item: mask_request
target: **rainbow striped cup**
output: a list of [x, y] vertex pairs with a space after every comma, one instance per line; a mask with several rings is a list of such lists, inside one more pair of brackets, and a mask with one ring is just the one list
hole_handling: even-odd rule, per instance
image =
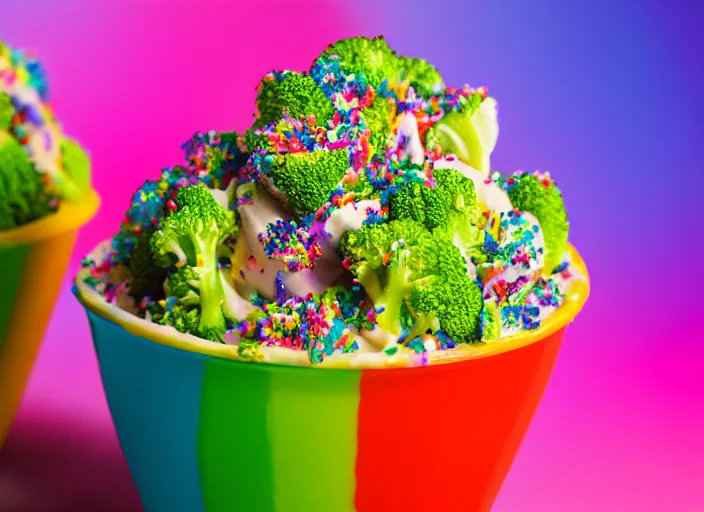
[[0, 232], [0, 449], [4, 443], [23, 393], [70, 260], [78, 230], [93, 217], [99, 207], [99, 198], [95, 192], [91, 191], [79, 202], [61, 204], [56, 213], [15, 229]]
[[[146, 511], [247, 511], [268, 512], [422, 511], [489, 510], [507, 473], [547, 383], [566, 328], [583, 306], [589, 291], [588, 279], [577, 282], [564, 304], [536, 330], [494, 342], [432, 353], [429, 366], [387, 369], [362, 369], [316, 368], [233, 361], [231, 346], [184, 342], [111, 305], [84, 284], [79, 273], [74, 291], [87, 310], [107, 399], [120, 442]], [[575, 266], [586, 277], [586, 269], [578, 254], [571, 248]]]

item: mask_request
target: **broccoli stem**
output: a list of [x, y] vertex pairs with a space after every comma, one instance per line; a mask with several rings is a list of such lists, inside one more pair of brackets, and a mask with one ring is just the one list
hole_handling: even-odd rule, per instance
[[490, 341], [499, 338], [502, 330], [501, 313], [496, 303], [490, 300], [489, 300], [484, 303], [484, 309], [482, 313], [483, 318], [482, 327], [482, 341]]
[[435, 313], [429, 313], [427, 314], [419, 314], [415, 320], [412, 328], [405, 338], [399, 343], [406, 345], [413, 340], [422, 336], [429, 330], [434, 332], [440, 330], [439, 321], [437, 318]]
[[222, 341], [226, 326], [225, 318], [221, 306], [224, 296], [218, 266], [217, 253], [218, 237], [210, 233], [217, 233], [217, 227], [212, 225], [212, 228], [204, 231], [204, 235], [194, 234], [194, 246], [198, 248], [199, 253], [197, 257], [200, 276], [201, 317], [199, 327], [202, 336], [215, 341]]
[[375, 304], [380, 301], [383, 293], [383, 290], [378, 276], [375, 271], [365, 264], [364, 265], [360, 264], [356, 274], [356, 278], [369, 296]]
[[407, 266], [407, 260], [410, 252], [406, 250], [401, 250], [395, 253], [396, 257], [396, 261], [391, 261], [386, 289], [386, 298], [385, 305], [386, 309], [382, 316], [387, 315], [383, 322], [386, 324], [393, 322], [394, 334], [398, 336], [401, 331], [401, 306], [409, 288], [409, 284], [410, 272]]
[[382, 312], [377, 315], [377, 324], [385, 331], [397, 337], [401, 335], [402, 327], [401, 323], [402, 311], [402, 306], [410, 286], [410, 271], [407, 265], [409, 250], [401, 249], [394, 252], [386, 270], [386, 282], [383, 288], [376, 273], [367, 267], [360, 268], [357, 274], [357, 279], [367, 292], [377, 308], [383, 308]]

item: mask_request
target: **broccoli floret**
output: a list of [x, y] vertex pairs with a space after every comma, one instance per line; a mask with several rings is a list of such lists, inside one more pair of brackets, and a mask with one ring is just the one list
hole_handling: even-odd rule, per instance
[[384, 260], [388, 255], [394, 243], [403, 240], [406, 247], [421, 245], [432, 241], [432, 237], [429, 231], [421, 224], [413, 220], [405, 219], [376, 224], [364, 225], [358, 230], [345, 232], [340, 241], [340, 249], [343, 255], [354, 262], [365, 261], [375, 270], [384, 266]]
[[464, 103], [458, 110], [450, 111], [428, 130], [426, 137], [427, 149], [432, 150], [437, 147], [445, 154], [453, 153], [465, 163], [487, 176], [490, 171], [490, 156], [495, 146], [498, 135], [498, 127], [496, 111], [496, 101], [492, 98], [483, 99], [482, 93], [475, 93], [464, 99]]
[[198, 335], [204, 338], [222, 342], [226, 326], [226, 319], [221, 305], [225, 299], [225, 293], [218, 264], [218, 247], [229, 237], [236, 233], [234, 213], [220, 206], [206, 187], [200, 185], [184, 187], [178, 190], [176, 202], [177, 208], [163, 219], [159, 229], [151, 239], [152, 250], [158, 263], [166, 269], [174, 264], [174, 254], [179, 264], [191, 266], [199, 277], [200, 303], [200, 318]]
[[182, 266], [170, 274], [164, 283], [164, 290], [167, 297], [174, 297], [178, 299], [180, 303], [191, 306], [200, 304], [199, 286], [200, 276], [193, 267], [187, 266]]
[[436, 269], [428, 275], [416, 281], [411, 291], [409, 302], [410, 309], [416, 314], [437, 315], [441, 329], [457, 343], [471, 343], [480, 341], [480, 316], [483, 306], [482, 290], [475, 281], [468, 276], [465, 270], [465, 261], [459, 250], [450, 241], [434, 239], [436, 260]]
[[552, 272], [562, 261], [566, 251], [569, 231], [569, 223], [561, 192], [547, 175], [543, 176], [527, 173], [516, 176], [507, 179], [504, 185], [513, 206], [520, 211], [529, 213], [535, 216], [539, 223], [543, 233], [545, 248], [544, 262], [546, 272]]
[[[62, 161], [42, 185], [42, 189], [49, 188], [52, 196], [70, 201], [76, 201], [81, 199], [91, 186], [90, 175], [90, 160], [75, 140], [63, 136], [59, 142], [60, 149], [62, 157]], [[13, 103], [13, 99], [7, 93], [0, 91], [0, 132], [10, 131], [13, 118], [19, 109], [21, 114], [31, 116], [33, 110], [28, 106], [22, 106], [20, 102]], [[41, 95], [45, 90], [46, 82], [42, 67], [35, 61], [23, 62], [29, 77], [29, 82]], [[39, 123], [43, 117], [40, 115]]]
[[387, 98], [377, 95], [369, 106], [361, 111], [372, 133], [372, 134], [384, 132], [389, 130], [389, 120], [392, 115], [392, 110], [395, 110], [395, 106], [390, 104]]
[[401, 68], [400, 81], [408, 81], [413, 88], [420, 96], [429, 97], [436, 93], [440, 92], [445, 86], [444, 81], [438, 70], [426, 61], [418, 58], [400, 57], [400, 64]]
[[[155, 233], [155, 229], [148, 229], [135, 238], [133, 250], [127, 255], [124, 261], [125, 266], [130, 270], [131, 275], [129, 281], [129, 291], [130, 295], [139, 300], [145, 297], [151, 297], [155, 299], [163, 298], [163, 290], [161, 285], [166, 277], [167, 273], [166, 269], [156, 263], [151, 247], [151, 240]], [[118, 234], [116, 242], [125, 239]]]
[[375, 269], [368, 261], [361, 261], [352, 265], [350, 269], [371, 299], [375, 307], [380, 312], [377, 317], [377, 324], [385, 331], [397, 337], [401, 335], [403, 326], [402, 319], [402, 306], [411, 286], [410, 273], [408, 266], [408, 260], [410, 256], [410, 251], [397, 242], [392, 248], [391, 256], [386, 259], [386, 264]]
[[220, 147], [223, 149], [212, 156], [213, 160], [211, 167], [215, 169], [223, 168], [226, 170], [235, 170], [246, 164], [248, 153], [241, 151], [238, 145], [238, 140], [241, 138], [237, 132], [234, 131], [230, 132], [220, 132], [217, 136], [220, 140]]
[[451, 206], [451, 197], [444, 188], [437, 186], [432, 186], [428, 183], [409, 182], [399, 189], [397, 193], [389, 197], [389, 219], [411, 219], [421, 223], [431, 230], [439, 226], [447, 224]]
[[450, 197], [450, 204], [455, 211], [462, 212], [476, 213], [477, 202], [474, 182], [464, 176], [458, 170], [450, 168], [442, 168], [433, 170], [433, 175], [439, 189], [445, 190]]
[[174, 328], [183, 333], [194, 334], [194, 335], [199, 332], [200, 322], [200, 309], [196, 308], [189, 309], [183, 305], [179, 304], [175, 305], [172, 313], [173, 319], [171, 324]]
[[367, 82], [376, 90], [382, 83], [387, 82], [387, 86], [391, 86], [396, 83], [406, 81], [412, 86], [419, 95], [427, 97], [442, 90], [444, 82], [438, 70], [423, 59], [404, 57], [399, 57], [395, 51], [390, 48], [382, 36], [372, 38], [358, 37], [341, 40], [329, 46], [316, 61], [314, 66], [322, 63], [327, 60], [336, 59], [342, 72], [347, 75], [363, 75]]
[[373, 38], [357, 37], [341, 40], [331, 45], [323, 52], [314, 65], [321, 61], [333, 58], [338, 60], [341, 69], [346, 75], [363, 74], [369, 84], [376, 90], [385, 80], [393, 83], [399, 75], [399, 59], [397, 55], [388, 45], [382, 36]]
[[383, 330], [399, 337], [404, 327], [403, 310], [407, 307], [416, 323], [421, 322], [433, 323], [433, 318], [437, 318], [441, 329], [458, 343], [479, 341], [479, 320], [483, 302], [481, 289], [466, 273], [464, 260], [459, 250], [449, 241], [436, 238], [419, 223], [412, 220], [395, 220], [388, 223], [364, 226], [356, 232], [348, 232], [342, 237], [340, 248], [348, 263], [348, 267], [363, 287], [377, 308], [382, 307], [383, 311], [377, 316], [377, 323]]
[[149, 319], [156, 324], [173, 327], [180, 332], [198, 336], [200, 319], [200, 310], [186, 305], [174, 298], [169, 298], [156, 301], [150, 301], [146, 308], [145, 313], [149, 314]]
[[[176, 299], [178, 308], [173, 310], [175, 316], [172, 325], [181, 331], [197, 335], [200, 333], [198, 323], [194, 323], [194, 319], [200, 320], [201, 293], [200, 286], [201, 273], [198, 269], [188, 266], [183, 266], [172, 272], [164, 283], [164, 287], [167, 297]], [[240, 322], [250, 314], [256, 307], [247, 300], [237, 294], [228, 276], [228, 269], [219, 269], [219, 278], [223, 293], [221, 306], [225, 318], [234, 323]]]
[[124, 264], [130, 271], [129, 294], [140, 302], [145, 296], [157, 300], [164, 297], [163, 283], [168, 271], [156, 263], [151, 248], [151, 239], [167, 210], [167, 203], [175, 193], [173, 179], [180, 171], [175, 168], [163, 172], [160, 180], [147, 180], [132, 196], [130, 206], [120, 227], [120, 231], [113, 239], [113, 253], [112, 260], [114, 264]]
[[457, 212], [455, 211], [450, 213], [447, 224], [434, 230], [434, 235], [438, 238], [451, 242], [459, 250], [465, 261], [467, 270], [473, 276], [476, 272], [474, 268], [488, 259], [484, 251], [485, 232], [476, 225], [476, 214], [473, 212]]
[[377, 324], [385, 331], [397, 337], [401, 335], [404, 325], [403, 313], [404, 303], [410, 292], [415, 280], [427, 275], [437, 266], [432, 235], [420, 224], [412, 220], [397, 220], [386, 223], [362, 226], [359, 230], [346, 232], [341, 239], [340, 250], [350, 263], [349, 268], [371, 299], [375, 307], [384, 309], [377, 315]]
[[446, 218], [446, 222], [437, 226], [433, 232], [434, 236], [452, 242], [460, 251], [467, 264], [467, 270], [470, 275], [474, 274], [473, 268], [478, 264], [485, 261], [486, 257], [483, 251], [484, 239], [484, 231], [477, 226], [478, 211], [475, 190], [473, 181], [467, 178], [455, 169], [444, 168], [434, 170], [434, 176], [439, 188], [444, 189], [450, 197], [451, 210]]
[[267, 135], [263, 134], [256, 134], [255, 132], [256, 128], [250, 128], [241, 136], [240, 141], [245, 151], [250, 154], [259, 149], [270, 150], [271, 148], [271, 144]]
[[389, 218], [394, 219], [412, 219], [419, 222], [432, 231], [436, 238], [450, 242], [455, 245], [464, 259], [467, 272], [471, 276], [473, 266], [485, 259], [482, 249], [484, 242], [484, 232], [476, 226], [477, 216], [477, 201], [474, 189], [474, 182], [455, 169], [435, 169], [433, 176], [435, 180], [435, 186], [416, 182], [408, 183], [389, 199]]
[[265, 126], [282, 118], [285, 109], [289, 116], [298, 119], [302, 116], [314, 115], [318, 125], [326, 126], [333, 114], [333, 105], [316, 83], [309, 75], [296, 73], [289, 71], [268, 73], [262, 80], [259, 87], [256, 103], [259, 115], [255, 123], [255, 127]]
[[11, 229], [28, 223], [55, 211], [41, 174], [37, 173], [24, 148], [6, 131], [0, 131], [0, 229]]
[[277, 155], [277, 162], [272, 166], [271, 173], [274, 187], [285, 195], [291, 211], [300, 217], [317, 212], [328, 200], [331, 194], [339, 185], [344, 175], [350, 167], [348, 148], [329, 151], [323, 150], [311, 152], [303, 152]]
[[[476, 206], [476, 198], [473, 181], [461, 175], [459, 171], [452, 169], [435, 169], [434, 174], [435, 183], [408, 182], [389, 197], [389, 215], [391, 219], [412, 219], [422, 223], [431, 230], [441, 227], [447, 227], [452, 211], [474, 213]], [[421, 166], [416, 166], [421, 170]]]
[[6, 93], [0, 91], [0, 130], [8, 130], [10, 126], [15, 113], [14, 107], [10, 98]]

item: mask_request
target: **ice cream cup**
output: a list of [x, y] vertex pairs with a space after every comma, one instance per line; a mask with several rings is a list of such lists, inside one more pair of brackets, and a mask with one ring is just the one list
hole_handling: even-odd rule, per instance
[[[486, 511], [491, 507], [535, 411], [552, 370], [566, 327], [582, 308], [589, 291], [588, 279], [580, 280], [569, 293], [566, 302], [536, 330], [478, 346], [433, 353], [429, 366], [387, 369], [312, 368], [233, 360], [231, 346], [209, 343], [187, 343], [111, 305], [83, 283], [79, 273], [74, 291], [87, 311], [106, 395], [120, 442], [146, 510], [319, 512], [370, 511]], [[579, 255], [571, 248], [574, 266], [586, 277], [586, 270]]]
[[94, 216], [99, 204], [99, 198], [95, 192], [89, 191], [80, 202], [62, 203], [56, 213], [15, 229], [0, 232], [0, 449], [4, 442], [23, 393], [70, 260], [78, 230]]

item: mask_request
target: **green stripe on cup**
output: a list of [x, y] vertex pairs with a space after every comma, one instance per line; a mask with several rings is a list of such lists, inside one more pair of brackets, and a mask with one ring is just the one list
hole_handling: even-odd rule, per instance
[[273, 511], [273, 485], [272, 468], [268, 435], [269, 371], [255, 366], [210, 358], [206, 361], [202, 389], [197, 448], [204, 507], [208, 512], [240, 510]]
[[355, 469], [357, 450], [357, 418], [361, 372], [357, 371], [290, 368], [279, 368], [272, 373], [270, 390], [271, 438], [275, 488], [275, 512], [341, 512], [354, 511], [355, 485]]
[[7, 337], [17, 293], [19, 287], [28, 253], [33, 247], [29, 245], [21, 246], [6, 247], [0, 246], [0, 350], [2, 349]]
[[246, 364], [210, 358], [206, 363], [201, 401], [198, 441], [198, 456], [205, 509], [209, 511], [254, 510], [261, 512], [345, 512], [354, 510], [355, 468], [357, 449], [357, 416], [361, 372], [338, 370], [318, 370]]

